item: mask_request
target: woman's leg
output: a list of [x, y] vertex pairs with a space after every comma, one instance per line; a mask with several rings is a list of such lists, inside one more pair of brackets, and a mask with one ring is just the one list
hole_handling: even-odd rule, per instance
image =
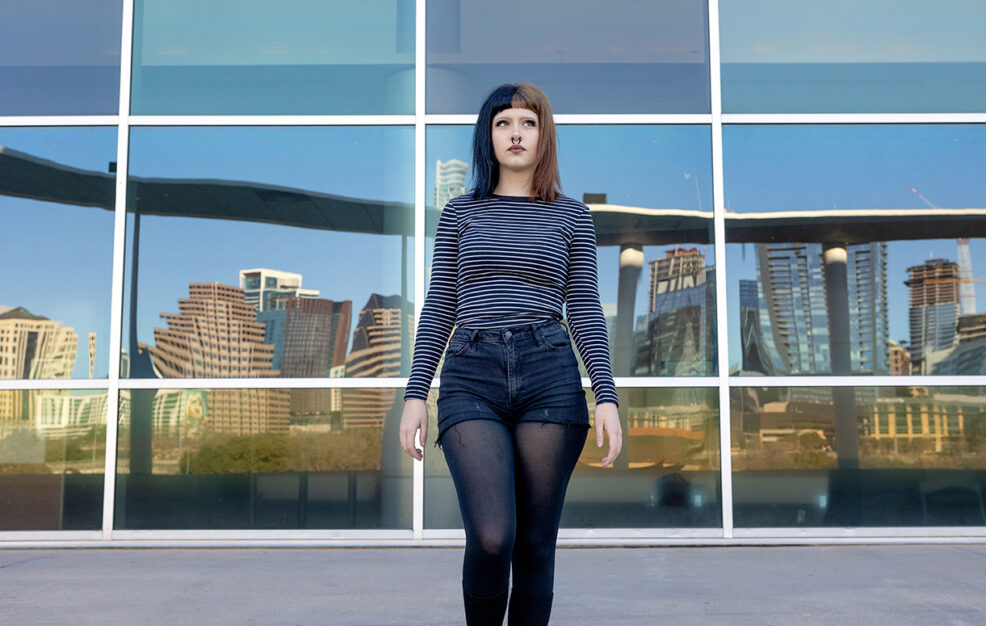
[[515, 537], [514, 450], [511, 432], [505, 424], [494, 420], [474, 419], [457, 423], [448, 429], [442, 437], [442, 446], [458, 496], [466, 537], [462, 582], [467, 624], [501, 624], [506, 608], [511, 559]]
[[509, 625], [547, 624], [553, 595], [555, 548], [563, 503], [569, 480], [583, 449], [588, 433], [587, 428], [547, 422], [521, 422], [515, 426], [517, 532], [513, 555], [513, 588], [510, 600]]

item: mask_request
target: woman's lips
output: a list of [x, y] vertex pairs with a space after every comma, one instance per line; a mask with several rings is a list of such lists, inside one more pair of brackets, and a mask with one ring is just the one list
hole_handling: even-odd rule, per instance
[[514, 152], [519, 152], [524, 151], [526, 150], [522, 147], [518, 146], [513, 146], [507, 150]]

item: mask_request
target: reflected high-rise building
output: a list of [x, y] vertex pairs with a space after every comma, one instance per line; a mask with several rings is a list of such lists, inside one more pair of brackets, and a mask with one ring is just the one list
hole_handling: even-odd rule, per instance
[[[403, 320], [400, 296], [384, 296], [374, 293], [360, 312], [358, 321], [353, 333], [352, 349], [346, 360], [346, 376], [354, 378], [400, 377], [401, 353], [404, 333], [413, 328], [413, 319]], [[386, 414], [392, 407], [396, 397], [397, 389], [345, 389], [343, 393], [343, 427], [382, 427]]]
[[31, 313], [22, 307], [0, 306], [0, 379], [70, 379], [74, 368], [78, 338], [72, 327], [61, 327], [59, 322]]
[[711, 375], [715, 363], [714, 322], [715, 318], [714, 285], [714, 269], [705, 266], [705, 256], [695, 248], [682, 249], [677, 247], [666, 252], [665, 256], [649, 263], [649, 289], [648, 312], [642, 323], [637, 325], [634, 342], [635, 354], [634, 375], [669, 376]]
[[259, 312], [266, 311], [272, 308], [272, 299], [292, 296], [302, 298], [316, 298], [320, 295], [318, 289], [302, 289], [302, 275], [294, 273], [265, 268], [241, 269], [239, 275], [240, 287], [243, 291], [246, 303], [252, 306]]
[[[272, 368], [273, 346], [264, 343], [265, 325], [256, 321], [256, 309], [245, 302], [243, 290], [237, 287], [215, 283], [191, 283], [189, 287], [189, 298], [179, 299], [179, 314], [160, 314], [168, 324], [168, 329], [154, 328], [155, 346], [138, 345], [149, 351], [156, 374], [160, 377], [175, 378], [275, 377], [279, 373]], [[288, 421], [288, 393], [282, 389], [215, 389], [208, 394], [209, 428], [214, 432], [245, 434], [261, 432], [286, 432]]]
[[[77, 346], [77, 335], [71, 327], [62, 327], [59, 322], [50, 320], [45, 317], [32, 314], [23, 307], [0, 306], [0, 379], [70, 379], [74, 368]], [[25, 427], [31, 424], [35, 413], [36, 393], [28, 390], [0, 390], [0, 423]]]
[[160, 313], [167, 324], [167, 329], [154, 328], [155, 346], [138, 345], [150, 352], [157, 377], [173, 378], [274, 377], [278, 372], [272, 368], [273, 346], [264, 343], [265, 326], [257, 322], [255, 308], [245, 302], [243, 290], [233, 286], [214, 283], [190, 283], [189, 297], [179, 299], [179, 314]]
[[436, 160], [435, 206], [440, 209], [445, 206], [450, 199], [466, 193], [466, 181], [468, 169], [468, 164], [460, 160], [453, 159], [446, 161]]
[[772, 348], [768, 348], [762, 321], [762, 312], [760, 286], [759, 280], [739, 280], [740, 326], [742, 358], [741, 368], [743, 373], [758, 373], [764, 375], [775, 375], [776, 370], [771, 360]]
[[910, 289], [909, 305], [910, 347], [912, 370], [915, 374], [930, 374], [937, 363], [943, 360], [957, 343], [957, 327], [959, 311], [959, 268], [956, 263], [943, 259], [930, 259], [921, 265], [908, 267], [909, 278], [905, 283]]
[[[319, 378], [329, 376], [332, 368], [345, 365], [351, 322], [352, 301], [336, 302], [320, 298], [304, 298], [290, 296], [271, 299], [271, 309], [258, 313], [257, 320], [266, 324], [266, 341], [274, 346], [273, 368], [280, 371], [280, 376], [286, 378]], [[329, 406], [328, 389], [292, 389], [291, 394], [291, 410], [293, 414], [313, 414], [327, 411]]]
[[[821, 244], [815, 243], [758, 244], [757, 264], [764, 306], [768, 315], [772, 342], [777, 353], [777, 362], [782, 370], [776, 374], [823, 374], [831, 372], [830, 337]], [[847, 245], [847, 285], [848, 291], [850, 362], [853, 373], [889, 374], [889, 350], [888, 303], [886, 286], [887, 264], [886, 242]]]

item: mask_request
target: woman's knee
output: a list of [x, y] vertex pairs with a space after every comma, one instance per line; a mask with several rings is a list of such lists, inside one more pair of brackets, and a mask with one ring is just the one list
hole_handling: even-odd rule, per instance
[[482, 553], [485, 557], [492, 558], [509, 558], [513, 551], [515, 539], [514, 532], [509, 528], [491, 528], [487, 527], [476, 532], [471, 539], [472, 548], [476, 549]]

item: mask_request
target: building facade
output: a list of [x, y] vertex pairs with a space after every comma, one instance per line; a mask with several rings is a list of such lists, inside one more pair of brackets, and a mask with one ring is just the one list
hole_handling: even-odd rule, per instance
[[[424, 460], [414, 461], [399, 448], [402, 395], [412, 364], [416, 325], [427, 297], [437, 223], [448, 200], [472, 189], [472, 141], [478, 108], [491, 89], [504, 82], [534, 82], [550, 97], [563, 193], [587, 205], [595, 227], [597, 272], [619, 396], [625, 450], [610, 468], [599, 467], [605, 451], [587, 444], [568, 488], [560, 542], [613, 544], [694, 542], [714, 544], [986, 538], [986, 303], [986, 203], [982, 183], [986, 141], [986, 19], [975, 2], [831, 4], [702, 0], [526, 3], [513, 20], [495, 3], [443, 1], [201, 3], [190, 0], [79, 0], [21, 4], [0, 23], [0, 277], [0, 542], [223, 542], [430, 545], [464, 539], [456, 492], [440, 449], [433, 447], [442, 362], [436, 363]], [[582, 369], [590, 416], [595, 400]]]

